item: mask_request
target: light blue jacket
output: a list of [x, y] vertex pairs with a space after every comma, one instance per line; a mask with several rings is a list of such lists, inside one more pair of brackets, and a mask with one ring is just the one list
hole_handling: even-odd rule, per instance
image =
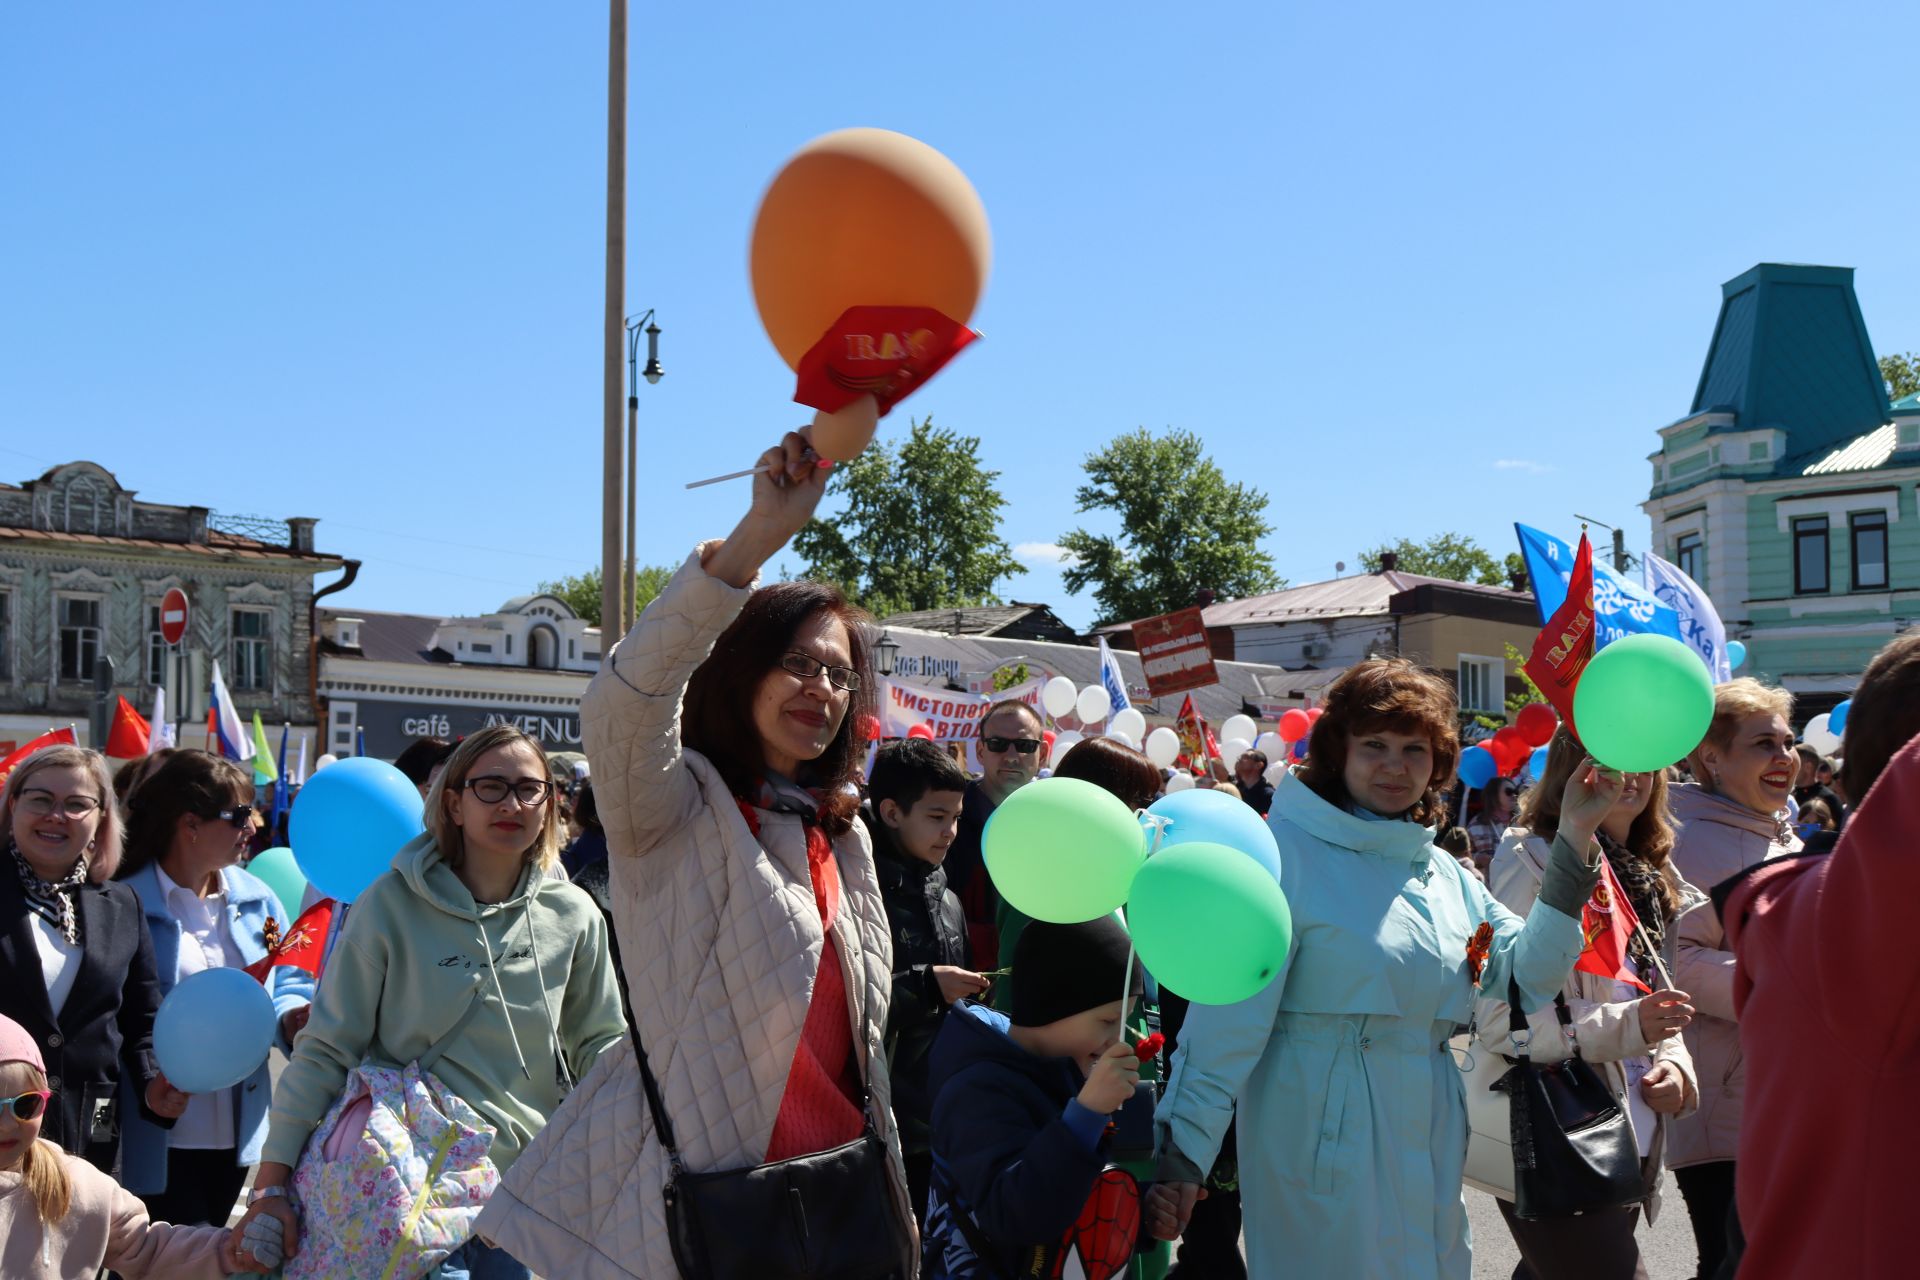
[[1561, 841], [1539, 904], [1524, 921], [1504, 908], [1418, 825], [1337, 809], [1290, 775], [1277, 790], [1270, 815], [1295, 931], [1285, 968], [1263, 993], [1233, 1006], [1192, 1006], [1159, 1115], [1163, 1176], [1197, 1177], [1211, 1166], [1238, 1101], [1239, 1165], [1250, 1275], [1469, 1280], [1471, 1240], [1460, 1194], [1468, 1134], [1460, 1073], [1446, 1043], [1469, 1020], [1474, 990], [1467, 963], [1467, 943], [1483, 921], [1494, 933], [1481, 987], [1504, 991], [1511, 970], [1530, 1001], [1552, 999], [1583, 945], [1578, 916], [1548, 905], [1576, 893], [1583, 902], [1597, 876]]
[[[267, 955], [264, 933], [267, 918], [274, 918], [283, 933], [290, 923], [272, 890], [262, 880], [235, 866], [222, 871], [229, 931], [245, 963], [252, 964]], [[123, 1151], [121, 1184], [136, 1195], [153, 1195], [166, 1190], [169, 1131], [145, 1120], [130, 1093], [122, 1098]], [[139, 898], [152, 939], [156, 969], [163, 996], [180, 980], [179, 955], [183, 930], [166, 905], [154, 865], [149, 865], [125, 880]], [[258, 1162], [266, 1133], [270, 1094], [269, 1068], [264, 1064], [234, 1089], [238, 1110], [236, 1119], [237, 1163], [244, 1167]], [[267, 986], [277, 1018], [312, 1001], [314, 977], [303, 970], [279, 966], [269, 971]], [[276, 1041], [284, 1051], [290, 1047], [276, 1030]]]

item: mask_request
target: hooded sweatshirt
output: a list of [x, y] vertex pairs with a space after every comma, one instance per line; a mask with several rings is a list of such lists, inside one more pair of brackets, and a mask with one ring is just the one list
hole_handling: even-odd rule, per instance
[[527, 866], [508, 900], [478, 905], [426, 834], [398, 852], [391, 868], [354, 901], [321, 982], [311, 1018], [275, 1091], [263, 1159], [293, 1166], [310, 1134], [342, 1091], [348, 1072], [365, 1060], [400, 1068], [446, 1040], [432, 1073], [498, 1130], [489, 1155], [503, 1173], [557, 1108], [566, 1090], [563, 1070], [577, 1080], [626, 1030], [609, 958], [605, 919], [586, 892]]

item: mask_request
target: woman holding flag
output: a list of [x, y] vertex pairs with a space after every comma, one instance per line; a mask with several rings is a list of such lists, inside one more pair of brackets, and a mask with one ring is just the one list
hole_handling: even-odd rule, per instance
[[[1624, 788], [1594, 832], [1608, 860], [1606, 873], [1584, 913], [1586, 930], [1607, 922], [1616, 926], [1590, 942], [1555, 1001], [1530, 1012], [1530, 1053], [1536, 1061], [1561, 1061], [1575, 1051], [1598, 1068], [1631, 1120], [1647, 1185], [1642, 1206], [1590, 1211], [1571, 1218], [1519, 1220], [1506, 1199], [1497, 1201], [1522, 1256], [1515, 1280], [1643, 1280], [1646, 1275], [1634, 1231], [1643, 1206], [1651, 1224], [1659, 1211], [1659, 1191], [1669, 1120], [1691, 1114], [1698, 1104], [1699, 1087], [1681, 1033], [1693, 1017], [1686, 993], [1672, 989], [1673, 921], [1705, 897], [1679, 877], [1669, 860], [1674, 842], [1664, 773], [1625, 774]], [[1524, 917], [1540, 894], [1553, 841], [1560, 831], [1563, 794], [1585, 751], [1564, 726], [1553, 738], [1542, 777], [1528, 793], [1514, 827], [1505, 832], [1489, 867], [1489, 888], [1502, 905]], [[1479, 1002], [1476, 1017], [1484, 1046], [1511, 1057], [1518, 1053], [1508, 1034], [1512, 1014], [1506, 1002], [1490, 993]], [[1569, 1016], [1563, 1032], [1557, 1011], [1562, 1007]]]

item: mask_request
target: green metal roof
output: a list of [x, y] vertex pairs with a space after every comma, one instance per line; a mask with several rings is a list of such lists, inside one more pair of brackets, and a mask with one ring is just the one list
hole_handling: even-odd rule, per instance
[[1786, 455], [1797, 455], [1872, 432], [1890, 419], [1891, 407], [1854, 290], [1852, 268], [1761, 263], [1723, 285], [1723, 304], [1690, 412], [1729, 411], [1736, 415], [1734, 430], [1776, 427], [1789, 433]]
[[1915, 392], [1892, 402], [1891, 407], [1892, 411], [1899, 413], [1920, 411], [1920, 392]]

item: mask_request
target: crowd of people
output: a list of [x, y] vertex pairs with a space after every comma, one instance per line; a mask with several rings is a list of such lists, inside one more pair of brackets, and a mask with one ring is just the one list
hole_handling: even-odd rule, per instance
[[[725, 539], [700, 545], [612, 652], [582, 705], [590, 779], [556, 772], [537, 742], [509, 726], [417, 745], [396, 763], [424, 794], [425, 830], [346, 911], [322, 971], [265, 969], [284, 1067], [205, 1094], [179, 1090], [154, 1056], [154, 1019], [169, 990], [200, 972], [255, 966], [299, 912], [243, 867], [260, 838], [251, 777], [202, 751], [160, 753], [111, 772], [97, 752], [54, 746], [14, 768], [3, 791], [10, 872], [0, 880], [0, 1257], [8, 1277], [374, 1274], [395, 1246], [378, 1196], [327, 1198], [302, 1173], [366, 1141], [392, 1070], [430, 1078], [458, 1116], [414, 1189], [455, 1168], [469, 1194], [457, 1230], [410, 1273], [447, 1280], [779, 1274], [984, 1280], [1060, 1275], [1068, 1253], [1087, 1276], [1469, 1276], [1472, 1250], [1461, 1192], [1470, 1136], [1455, 1036], [1471, 1027], [1477, 1052], [1592, 1064], [1630, 1129], [1640, 1194], [1575, 1215], [1537, 1217], [1502, 1199], [1524, 1278], [1644, 1277], [1636, 1235], [1672, 1171], [1697, 1241], [1700, 1276], [1897, 1275], [1905, 1108], [1896, 1088], [1919, 1038], [1920, 965], [1902, 935], [1920, 884], [1920, 635], [1894, 640], [1861, 677], [1839, 765], [1795, 743], [1792, 696], [1747, 678], [1718, 685], [1712, 726], [1679, 769], [1633, 775], [1605, 768], [1562, 726], [1532, 782], [1501, 777], [1471, 797], [1456, 784], [1462, 721], [1447, 681], [1401, 658], [1360, 662], [1328, 688], [1305, 761], [1277, 769], [1258, 751], [1198, 777], [1267, 817], [1294, 926], [1283, 969], [1238, 1005], [1189, 1004], [1139, 966], [1122, 919], [1032, 921], [996, 894], [981, 845], [995, 810], [1046, 773], [1042, 712], [1021, 700], [994, 705], [979, 723], [977, 777], [931, 741], [867, 742], [869, 622], [830, 585], [758, 577], [814, 510], [824, 482], [801, 434], [764, 454], [749, 511]], [[1167, 772], [1127, 745], [1097, 736], [1076, 744], [1053, 768], [1144, 809], [1168, 789]], [[1576, 967], [1610, 882], [1639, 921], [1618, 975]]]

